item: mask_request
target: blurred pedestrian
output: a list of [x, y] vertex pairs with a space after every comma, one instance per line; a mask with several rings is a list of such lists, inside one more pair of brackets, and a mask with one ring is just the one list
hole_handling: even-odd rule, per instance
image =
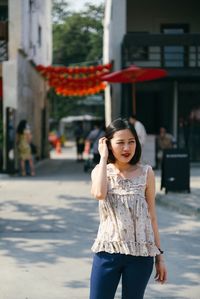
[[147, 136], [146, 130], [143, 124], [138, 120], [136, 115], [134, 114], [129, 117], [129, 122], [134, 126], [138, 136], [141, 146], [143, 147], [146, 141], [146, 134]]
[[79, 125], [77, 125], [77, 126], [74, 133], [75, 135], [76, 146], [77, 158], [77, 162], [82, 162], [83, 160], [83, 155], [85, 144], [85, 138], [84, 134], [83, 125], [81, 124]]
[[94, 197], [99, 200], [100, 224], [97, 237], [92, 247], [94, 254], [90, 285], [90, 299], [114, 299], [116, 290], [121, 277], [122, 279], [122, 298], [127, 299], [142, 299], [153, 268], [154, 259], [156, 271], [155, 280], [163, 284], [166, 280], [167, 274], [161, 247], [155, 208], [155, 179], [153, 171], [150, 165], [144, 165], [140, 164], [141, 146], [135, 129], [127, 120], [117, 119], [108, 126], [105, 133], [105, 137], [100, 138], [99, 143], [100, 162], [92, 172], [92, 184], [91, 191]]
[[20, 165], [20, 171], [22, 176], [26, 176], [27, 174], [26, 165], [26, 161], [28, 162], [28, 166], [30, 169], [30, 175], [33, 176], [35, 175], [34, 165], [33, 160], [31, 148], [32, 135], [30, 129], [30, 128], [26, 120], [21, 120], [17, 128], [17, 146], [18, 154]]
[[185, 127], [185, 122], [183, 118], [181, 117], [180, 116], [178, 123], [178, 137], [177, 144], [179, 149], [186, 149], [186, 139], [187, 129]]
[[172, 135], [168, 133], [167, 132], [165, 127], [160, 127], [159, 132], [159, 134], [156, 138], [156, 151], [157, 163], [157, 167], [160, 168], [162, 163], [164, 150], [173, 148], [174, 140]]
[[86, 143], [89, 142], [90, 142], [90, 151], [92, 152], [93, 156], [93, 161], [95, 165], [98, 163], [99, 163], [100, 157], [100, 155], [98, 149], [98, 142], [100, 138], [104, 136], [105, 132], [101, 125], [99, 123], [95, 123], [94, 126], [94, 127], [89, 134], [86, 139]]

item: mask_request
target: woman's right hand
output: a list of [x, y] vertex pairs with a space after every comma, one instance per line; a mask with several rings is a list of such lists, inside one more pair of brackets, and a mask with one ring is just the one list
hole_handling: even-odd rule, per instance
[[99, 153], [102, 158], [108, 159], [108, 155], [109, 153], [107, 143], [107, 138], [105, 137], [103, 137], [99, 139], [99, 142], [98, 147]]

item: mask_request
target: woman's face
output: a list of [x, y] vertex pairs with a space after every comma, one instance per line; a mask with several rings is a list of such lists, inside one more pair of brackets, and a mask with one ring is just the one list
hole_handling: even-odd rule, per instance
[[125, 130], [121, 130], [114, 133], [113, 137], [110, 141], [111, 147], [112, 152], [116, 160], [116, 161], [124, 163], [129, 163], [130, 161], [133, 157], [135, 153], [136, 147], [136, 141], [134, 136], [130, 130], [128, 129], [123, 129]]

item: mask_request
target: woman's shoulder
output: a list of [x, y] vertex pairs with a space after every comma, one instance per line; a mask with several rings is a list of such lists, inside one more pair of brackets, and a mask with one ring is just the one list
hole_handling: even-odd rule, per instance
[[[117, 174], [117, 171], [112, 163], [108, 163], [106, 167], [107, 167], [107, 175], [113, 175]], [[97, 164], [92, 171], [94, 173], [98, 170], [99, 166], [99, 164]]]
[[[114, 167], [110, 162], [106, 167], [107, 167], [107, 177], [116, 175], [117, 173]], [[97, 173], [100, 166], [99, 165], [98, 163], [93, 169], [91, 173], [91, 176], [92, 178], [96, 176]]]
[[112, 176], [117, 174], [117, 170], [113, 164], [112, 163], [108, 163], [107, 166], [107, 174], [108, 176]]
[[152, 166], [149, 164], [141, 164], [140, 166], [142, 171], [145, 176], [149, 174], [150, 173], [154, 173], [153, 170]]
[[139, 164], [139, 167], [141, 167], [141, 169], [146, 169], [144, 170], [152, 169], [152, 166], [149, 164], [141, 164], [143, 163]]

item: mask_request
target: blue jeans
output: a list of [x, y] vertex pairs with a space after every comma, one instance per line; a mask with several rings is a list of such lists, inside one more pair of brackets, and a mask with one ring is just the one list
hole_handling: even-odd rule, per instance
[[90, 299], [114, 299], [115, 294], [121, 277], [122, 279], [122, 299], [143, 299], [144, 293], [153, 269], [153, 257], [145, 257], [128, 255], [116, 253], [112, 254], [105, 252], [99, 252], [94, 255], [91, 277], [90, 282]]

